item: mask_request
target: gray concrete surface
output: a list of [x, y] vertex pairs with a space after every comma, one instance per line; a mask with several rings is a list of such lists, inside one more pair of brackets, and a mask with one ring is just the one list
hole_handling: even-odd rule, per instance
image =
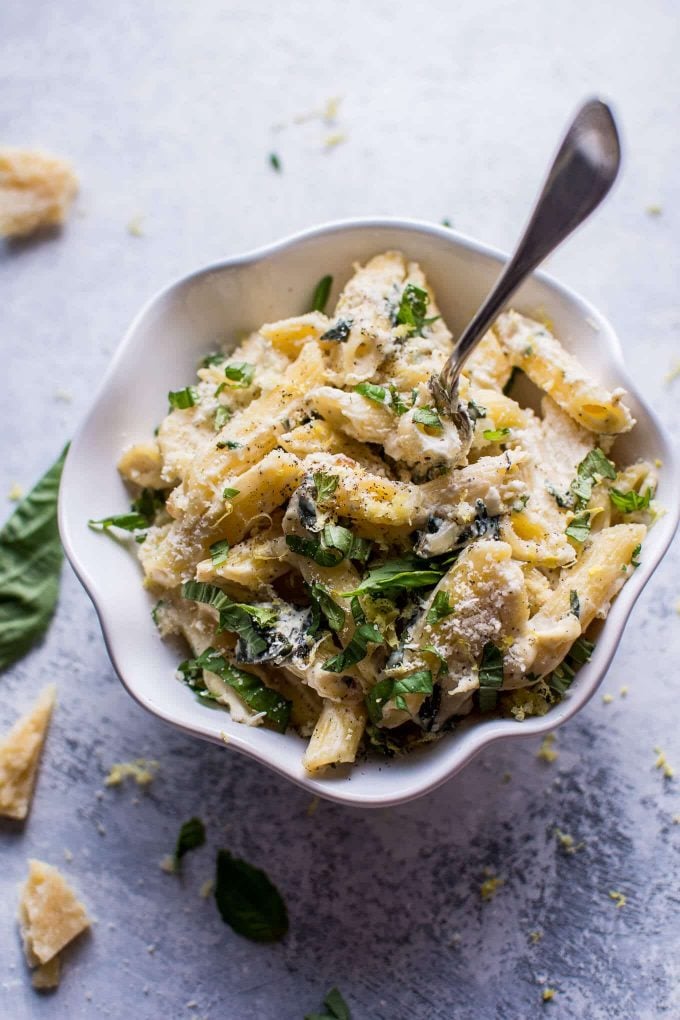
[[[48, 679], [59, 683], [59, 701], [31, 819], [24, 827], [0, 826], [0, 1016], [13, 1020], [105, 1017], [300, 1020], [334, 983], [343, 990], [356, 1020], [532, 1020], [536, 1017], [636, 1020], [680, 1016], [679, 928], [680, 779], [667, 780], [654, 767], [656, 745], [678, 764], [679, 551], [676, 544], [639, 602], [601, 693], [557, 738], [557, 762], [539, 760], [536, 740], [494, 746], [439, 792], [404, 808], [364, 813], [322, 803], [309, 815], [309, 797], [251, 762], [179, 735], [137, 708], [112, 673], [91, 604], [67, 567], [57, 618], [45, 643], [0, 679], [0, 725], [8, 726]], [[198, 265], [334, 217], [381, 213], [440, 219], [501, 248], [512, 245], [562, 125], [580, 98], [595, 91], [611, 97], [619, 112], [626, 149], [625, 172], [615, 194], [596, 220], [551, 261], [551, 270], [600, 306], [618, 327], [632, 372], [671, 430], [680, 427], [680, 380], [667, 385], [663, 377], [680, 353], [680, 267], [678, 6], [669, 0], [545, 4], [536, 0], [406, 4], [292, 0], [286, 4], [118, 0], [112, 5], [76, 0], [5, 0], [0, 7], [0, 142], [41, 145], [72, 158], [83, 180], [76, 212], [61, 236], [0, 248], [0, 495], [16, 481], [28, 486], [53, 459], [82, 416], [121, 334], [138, 307], [164, 282]], [[62, 865], [97, 917], [92, 935], [69, 950], [62, 988], [41, 998], [29, 987], [14, 926], [16, 891], [31, 855]], [[199, 893], [221, 845], [265, 867], [287, 897], [291, 934], [277, 947], [256, 946], [234, 935]], [[195, 813], [206, 819], [210, 843], [187, 859], [183, 880], [163, 874], [157, 862], [172, 848], [180, 822]], [[99, 793], [110, 763], [143, 755], [160, 761], [159, 777], [147, 794], [129, 787]], [[344, 96], [337, 127], [291, 121], [334, 95]], [[505, 880], [492, 902], [479, 896], [487, 867]], [[586, 845], [567, 855], [553, 834], [555, 825]], [[344, 144], [325, 151], [324, 138], [335, 130], [347, 134]], [[140, 214], [144, 237], [128, 234], [128, 221]], [[282, 158], [280, 176], [267, 165], [270, 150]], [[624, 892], [627, 906], [617, 909], [609, 890]], [[546, 986], [557, 989], [552, 1002], [541, 1002]]]

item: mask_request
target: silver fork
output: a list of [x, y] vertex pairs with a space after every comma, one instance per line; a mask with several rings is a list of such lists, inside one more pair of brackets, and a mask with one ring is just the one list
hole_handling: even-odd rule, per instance
[[461, 336], [438, 376], [432, 376], [429, 384], [435, 403], [442, 414], [449, 416], [457, 426], [465, 445], [471, 436], [472, 426], [465, 407], [458, 400], [458, 381], [464, 363], [513, 294], [528, 275], [594, 211], [609, 191], [618, 173], [621, 157], [619, 137], [611, 109], [599, 99], [591, 99], [580, 108], [568, 129], [551, 167], [528, 224], [512, 256], [489, 294]]

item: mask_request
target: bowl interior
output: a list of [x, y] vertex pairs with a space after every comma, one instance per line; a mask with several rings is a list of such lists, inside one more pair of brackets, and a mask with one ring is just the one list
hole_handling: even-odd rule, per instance
[[503, 257], [446, 229], [422, 224], [383, 221], [330, 225], [255, 253], [203, 270], [173, 285], [152, 300], [136, 319], [119, 349], [88, 418], [72, 443], [65, 467], [60, 500], [60, 526], [68, 556], [96, 605], [113, 665], [132, 695], [146, 708], [184, 730], [214, 740], [225, 741], [324, 797], [361, 805], [396, 803], [428, 791], [461, 767], [482, 746], [497, 737], [542, 732], [567, 719], [591, 696], [609, 663], [632, 605], [671, 539], [677, 523], [679, 487], [673, 452], [662, 430], [627, 379], [617, 341], [608, 323], [582, 299], [544, 276], [535, 276], [524, 285], [512, 304], [528, 315], [546, 314], [552, 321], [558, 338], [603, 382], [626, 388], [638, 424], [633, 432], [617, 442], [613, 456], [663, 460], [658, 497], [671, 511], [650, 531], [641, 565], [614, 604], [591, 662], [582, 669], [567, 698], [546, 717], [524, 721], [490, 720], [458, 729], [428, 750], [386, 763], [371, 760], [322, 780], [309, 779], [300, 764], [304, 743], [294, 734], [282, 735], [233, 723], [227, 713], [207, 710], [175, 676], [177, 649], [160, 641], [150, 615], [153, 602], [141, 585], [141, 571], [133, 552], [87, 528], [87, 521], [128, 509], [128, 495], [114, 467], [121, 451], [127, 444], [149, 437], [167, 410], [167, 392], [192, 383], [198, 360], [218, 344], [235, 346], [241, 334], [264, 323], [306, 311], [317, 279], [330, 272], [334, 279], [329, 309], [352, 272], [352, 265], [381, 251], [397, 248], [422, 264], [447, 323], [455, 336], [465, 325], [498, 275]]

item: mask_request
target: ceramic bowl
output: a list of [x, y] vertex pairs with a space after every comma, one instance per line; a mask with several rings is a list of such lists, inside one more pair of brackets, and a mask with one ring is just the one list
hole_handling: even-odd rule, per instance
[[228, 713], [207, 709], [176, 677], [177, 649], [161, 642], [150, 614], [152, 600], [141, 585], [141, 570], [133, 554], [87, 527], [87, 520], [127, 510], [129, 499], [115, 467], [120, 452], [127, 444], [149, 437], [167, 410], [167, 392], [186, 385], [193, 377], [197, 361], [219, 341], [235, 343], [241, 332], [305, 311], [317, 279], [328, 273], [334, 275], [331, 308], [355, 263], [387, 249], [398, 249], [422, 265], [454, 337], [463, 328], [500, 272], [504, 255], [443, 227], [413, 221], [380, 219], [338, 222], [319, 227], [241, 256], [228, 258], [177, 281], [157, 294], [136, 317], [117, 351], [92, 408], [73, 441], [64, 468], [59, 507], [61, 534], [68, 558], [96, 607], [112, 663], [130, 694], [149, 711], [187, 733], [225, 745], [225, 768], [229, 749], [241, 751], [318, 796], [357, 806], [387, 806], [421, 796], [454, 775], [480, 750], [497, 739], [541, 734], [572, 718], [596, 691], [614, 654], [632, 608], [672, 539], [680, 510], [680, 478], [672, 443], [626, 373], [620, 345], [610, 324], [580, 296], [541, 273], [534, 275], [514, 297], [513, 306], [530, 316], [539, 310], [552, 320], [558, 338], [604, 384], [625, 387], [638, 425], [616, 443], [615, 454], [626, 462], [641, 457], [662, 460], [657, 498], [668, 510], [651, 531], [644, 545], [641, 564], [614, 602], [590, 662], [581, 669], [567, 696], [544, 717], [524, 720], [490, 718], [464, 724], [429, 748], [392, 760], [371, 759], [316, 779], [306, 774], [301, 764], [304, 742], [297, 736], [234, 723]]

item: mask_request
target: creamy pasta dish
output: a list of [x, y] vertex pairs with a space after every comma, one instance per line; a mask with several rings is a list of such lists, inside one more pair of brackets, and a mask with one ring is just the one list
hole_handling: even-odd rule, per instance
[[153, 439], [124, 450], [118, 468], [136, 496], [130, 513], [92, 523], [101, 528], [123, 527], [135, 533], [146, 586], [158, 599], [153, 614], [161, 636], [180, 635], [191, 648], [177, 675], [204, 701], [227, 708], [235, 721], [285, 732], [290, 727], [308, 739], [303, 765], [311, 772], [351, 761], [371, 747], [389, 756], [440, 737], [467, 716], [543, 714], [564, 695], [593, 646], [586, 635], [634, 570], [654, 510], [655, 472], [650, 463], [619, 464], [612, 450], [614, 438], [635, 425], [621, 390], [610, 390], [590, 376], [544, 324], [512, 311], [502, 314], [465, 365], [459, 396], [466, 429], [437, 407], [429, 384], [452, 350], [452, 339], [421, 268], [398, 252], [386, 252], [355, 268], [331, 315], [324, 314], [323, 280], [312, 312], [263, 325], [228, 353], [212, 352], [199, 364], [196, 382], [169, 394], [170, 409]]

